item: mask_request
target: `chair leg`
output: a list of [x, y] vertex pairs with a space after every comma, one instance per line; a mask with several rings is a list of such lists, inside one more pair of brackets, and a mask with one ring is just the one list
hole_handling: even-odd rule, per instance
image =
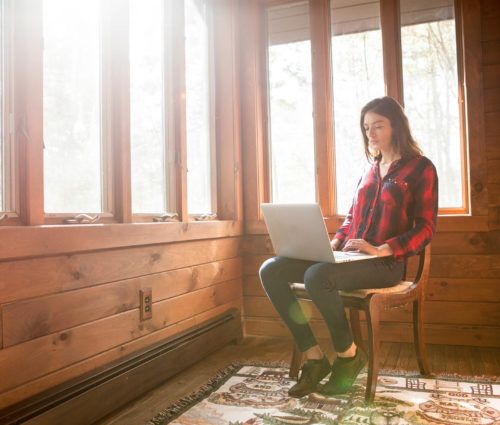
[[353, 335], [354, 341], [357, 346], [365, 352], [367, 352], [367, 348], [363, 340], [360, 323], [359, 314], [359, 310], [353, 308], [349, 308], [349, 315], [351, 328]]
[[297, 379], [299, 371], [304, 361], [305, 357], [304, 353], [301, 352], [298, 348], [296, 344], [294, 344], [292, 357], [290, 367], [289, 376], [292, 378]]
[[422, 375], [429, 375], [430, 371], [428, 360], [426, 355], [424, 337], [423, 314], [423, 305], [421, 295], [413, 302], [413, 320], [414, 342], [419, 370]]
[[379, 323], [379, 308], [376, 302], [371, 301], [368, 307], [365, 311], [368, 328], [369, 361], [365, 397], [365, 402], [369, 403], [373, 401], [375, 395], [377, 383], [379, 363], [379, 348], [380, 344]]

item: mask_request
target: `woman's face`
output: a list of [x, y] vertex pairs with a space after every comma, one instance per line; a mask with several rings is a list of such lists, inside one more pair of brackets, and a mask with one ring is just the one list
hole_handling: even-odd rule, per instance
[[389, 119], [383, 116], [373, 112], [367, 112], [364, 117], [364, 127], [366, 136], [368, 140], [369, 147], [371, 151], [377, 150], [381, 152], [387, 152], [392, 150], [392, 127]]

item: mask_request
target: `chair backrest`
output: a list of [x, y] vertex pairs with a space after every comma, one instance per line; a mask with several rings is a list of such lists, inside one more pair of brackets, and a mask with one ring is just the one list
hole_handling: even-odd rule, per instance
[[[428, 281], [430, 268], [431, 248], [431, 244], [430, 243], [418, 254], [419, 258], [417, 272], [413, 281], [415, 283], [411, 286], [415, 287], [418, 286], [420, 291], [424, 291], [426, 287]], [[406, 266], [405, 268], [405, 276], [406, 274]]]

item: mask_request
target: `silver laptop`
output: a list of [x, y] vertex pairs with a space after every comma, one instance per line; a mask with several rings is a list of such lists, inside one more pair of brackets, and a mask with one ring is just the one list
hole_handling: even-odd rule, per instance
[[320, 262], [329, 262], [336, 263], [369, 259], [377, 257], [357, 252], [332, 251], [329, 238], [321, 210], [318, 204], [279, 204], [263, 203], [261, 206], [264, 217], [275, 252], [278, 256]]

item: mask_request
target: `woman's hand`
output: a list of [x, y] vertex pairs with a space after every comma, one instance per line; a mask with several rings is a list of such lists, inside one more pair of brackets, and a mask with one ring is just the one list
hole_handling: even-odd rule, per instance
[[335, 251], [338, 250], [341, 244], [341, 241], [339, 239], [335, 238], [334, 239], [330, 241], [331, 249]]
[[349, 239], [343, 249], [343, 251], [352, 251], [365, 253], [370, 255], [381, 256], [387, 256], [392, 255], [392, 250], [388, 244], [384, 244], [377, 247], [372, 245], [366, 241], [362, 239]]

